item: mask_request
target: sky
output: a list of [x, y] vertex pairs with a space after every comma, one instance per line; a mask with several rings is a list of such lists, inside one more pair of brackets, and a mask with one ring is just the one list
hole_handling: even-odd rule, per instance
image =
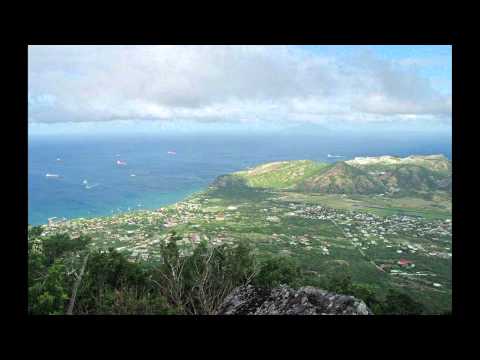
[[452, 102], [452, 55], [451, 46], [240, 46], [57, 46], [35, 45], [28, 48], [28, 112], [29, 134], [70, 134], [90, 132], [105, 134], [140, 132], [190, 132], [241, 131], [247, 129], [254, 132], [288, 131], [303, 128], [309, 131], [348, 130], [362, 132], [388, 131], [451, 132]]

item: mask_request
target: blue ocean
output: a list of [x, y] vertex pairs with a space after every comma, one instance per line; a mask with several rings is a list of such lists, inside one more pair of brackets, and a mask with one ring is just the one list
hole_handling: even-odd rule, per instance
[[[73, 136], [64, 137], [54, 136], [33, 136], [29, 138], [28, 149], [28, 222], [35, 225], [47, 223], [49, 217], [77, 218], [102, 216], [139, 209], [155, 209], [178, 201], [207, 187], [217, 176], [267, 162], [283, 160], [308, 159], [329, 162], [348, 159], [358, 156], [375, 156], [384, 155], [407, 156], [413, 154], [443, 154], [451, 159], [451, 137], [410, 137], [390, 135], [371, 135], [355, 136], [345, 135], [245, 134], [232, 135], [220, 134], [179, 134], [175, 135], [157, 135]], [[342, 158], [331, 158], [328, 154], [342, 156]], [[59, 175], [47, 177], [46, 174]]]

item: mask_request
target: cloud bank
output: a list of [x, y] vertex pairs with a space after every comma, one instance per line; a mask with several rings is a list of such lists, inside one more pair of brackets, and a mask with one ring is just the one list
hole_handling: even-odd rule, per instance
[[213, 122], [267, 122], [360, 123], [425, 121], [429, 122], [450, 123], [452, 110], [451, 95], [442, 93], [435, 89], [428, 78], [422, 77], [418, 71], [419, 62], [408, 58], [402, 62], [379, 58], [367, 51], [348, 58], [323, 55], [304, 48], [287, 46], [29, 46], [28, 85], [29, 123], [88, 122], [123, 120]]

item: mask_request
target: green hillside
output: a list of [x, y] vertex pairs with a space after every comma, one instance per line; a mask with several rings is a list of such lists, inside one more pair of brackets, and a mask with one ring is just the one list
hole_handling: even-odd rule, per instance
[[314, 193], [345, 194], [387, 194], [399, 196], [415, 195], [422, 196], [429, 192], [444, 191], [451, 192], [451, 175], [452, 171], [451, 162], [441, 155], [432, 155], [428, 156], [411, 156], [404, 158], [386, 156], [371, 158], [361, 158], [329, 164], [307, 160], [285, 161], [263, 164], [251, 169], [224, 176], [216, 183], [222, 187], [229, 185], [240, 184], [244, 187], [267, 189], [286, 189]]
[[308, 160], [297, 160], [295, 161], [286, 161], [269, 163], [261, 165], [249, 170], [234, 173], [233, 175], [245, 179], [246, 184], [251, 187], [279, 189], [292, 187], [305, 180], [317, 174], [322, 170], [328, 167], [328, 164], [315, 162]]
[[342, 161], [329, 166], [322, 171], [307, 178], [296, 184], [295, 188], [302, 191], [320, 193], [332, 193], [355, 194], [373, 194], [385, 192], [387, 189], [383, 183], [376, 178], [361, 170], [351, 166]]
[[388, 156], [365, 158], [357, 158], [345, 162], [350, 165], [366, 172], [370, 175], [378, 178], [388, 189], [389, 193], [409, 194], [422, 192], [445, 191], [451, 192], [452, 165], [450, 161], [442, 155], [430, 155], [426, 156], [411, 156], [403, 158]]

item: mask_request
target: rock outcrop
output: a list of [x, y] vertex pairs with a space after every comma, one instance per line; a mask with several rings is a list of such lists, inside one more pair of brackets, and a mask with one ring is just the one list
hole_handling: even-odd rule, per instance
[[218, 315], [373, 315], [363, 301], [351, 296], [336, 294], [312, 287], [305, 287], [295, 290], [286, 286], [281, 286], [270, 290], [254, 287], [250, 285], [236, 288], [227, 296], [217, 312]]

